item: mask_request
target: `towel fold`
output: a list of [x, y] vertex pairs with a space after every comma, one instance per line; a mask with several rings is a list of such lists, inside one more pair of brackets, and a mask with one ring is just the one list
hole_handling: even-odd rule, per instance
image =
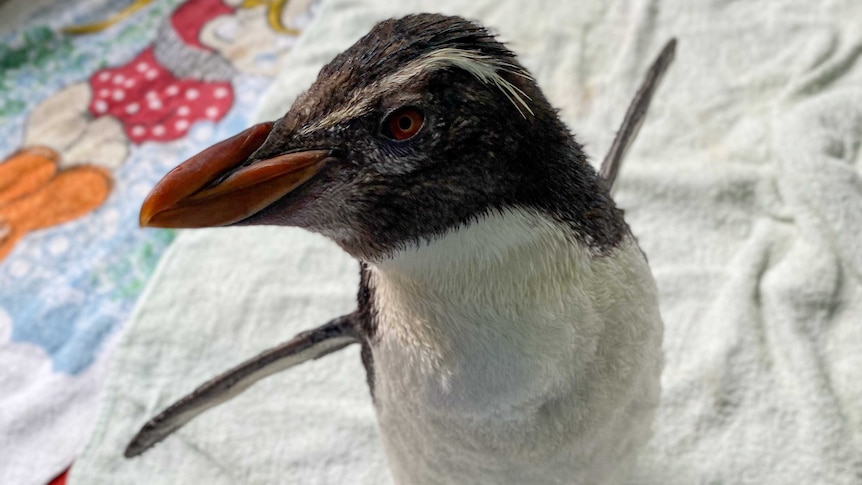
[[[287, 69], [262, 101], [260, 119], [280, 117], [323, 65], [383, 18], [427, 10], [461, 14], [496, 28], [531, 70], [593, 159], [600, 161], [648, 64], [671, 35], [679, 39], [677, 56], [620, 175], [617, 199], [648, 257], [658, 283], [666, 327], [663, 395], [653, 438], [641, 458], [633, 484], [858, 484], [862, 479], [862, 258], [859, 244], [862, 227], [862, 92], [862, 28], [862, 4], [854, 0], [826, 2], [739, 2], [706, 0], [558, 1], [390, 2], [379, 0], [328, 0], [293, 52]], [[295, 334], [353, 308], [357, 265], [324, 238], [285, 228], [234, 228], [183, 232], [165, 258], [119, 347], [104, 410], [87, 452], [73, 469], [70, 484], [169, 483], [254, 484], [390, 484], [357, 349], [350, 349], [266, 380], [234, 400], [202, 416], [138, 459], [122, 460], [122, 448], [145, 420], [213, 375]]]

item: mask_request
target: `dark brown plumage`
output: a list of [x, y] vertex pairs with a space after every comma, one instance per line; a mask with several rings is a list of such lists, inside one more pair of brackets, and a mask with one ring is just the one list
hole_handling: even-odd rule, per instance
[[[577, 142], [510, 50], [496, 40], [485, 28], [460, 18], [423, 14], [383, 22], [323, 68], [314, 84], [297, 100], [253, 158], [265, 158], [302, 147], [333, 148], [335, 160], [310, 183], [239, 224], [291, 224], [325, 234], [359, 259], [376, 259], [404, 246], [413, 245], [490, 213], [517, 207], [536, 209], [570, 225], [579, 239], [600, 251], [614, 246], [628, 229], [604, 186]], [[457, 68], [433, 70], [410, 79], [395, 91], [374, 91], [374, 86], [420, 57], [442, 49], [458, 49], [511, 65], [511, 72], [502, 72], [502, 77], [524, 92], [532, 114], [522, 114], [502, 91]], [[425, 114], [425, 126], [415, 138], [397, 143], [380, 135], [381, 122], [389, 111], [403, 105], [415, 106]], [[369, 110], [308, 134], [300, 129], [351, 103], [351, 94], [367, 89]]]

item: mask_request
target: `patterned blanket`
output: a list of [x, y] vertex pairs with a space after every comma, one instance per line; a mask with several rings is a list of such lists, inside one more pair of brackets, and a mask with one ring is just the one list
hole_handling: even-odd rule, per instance
[[171, 167], [197, 151], [246, 127], [262, 92], [269, 85], [300, 31], [317, 7], [308, 0], [172, 0], [91, 0], [75, 2], [39, 2], [14, 0], [0, 4], [0, 146], [0, 455], [0, 484], [43, 485], [66, 469], [79, 453], [92, 428], [113, 342], [134, 306], [162, 253], [175, 237], [171, 230], [140, 230], [136, 219], [142, 200], [158, 179]]
[[[862, 4], [859, 0], [756, 2], [701, 0], [540, 0], [529, 3], [518, 0], [413, 0], [326, 0], [261, 103], [260, 120], [274, 120], [314, 79], [321, 65], [350, 45], [379, 20], [427, 9], [474, 18], [497, 29], [517, 52], [594, 160], [604, 154], [647, 65], [670, 35], [678, 38], [677, 55], [620, 175], [617, 200], [647, 256], [656, 279], [665, 323], [663, 389], [653, 435], [630, 483], [638, 485], [746, 484], [771, 485], [811, 484], [862, 485], [862, 198]], [[122, 459], [123, 448], [146, 420], [212, 376], [291, 337], [356, 307], [357, 264], [329, 240], [295, 228], [246, 227], [181, 232], [163, 259], [120, 344], [96, 432], [70, 474], [70, 485], [205, 483], [209, 485], [330, 484], [380, 485], [391, 483], [357, 347], [267, 378], [231, 401], [208, 411], [138, 459]], [[192, 290], [194, 302], [179, 298]]]

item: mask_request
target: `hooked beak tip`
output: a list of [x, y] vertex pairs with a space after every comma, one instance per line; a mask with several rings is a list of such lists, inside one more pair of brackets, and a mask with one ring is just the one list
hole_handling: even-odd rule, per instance
[[152, 205], [147, 198], [142, 206], [139, 216], [139, 226], [143, 228], [148, 227], [159, 227], [153, 220], [156, 215], [152, 209]]

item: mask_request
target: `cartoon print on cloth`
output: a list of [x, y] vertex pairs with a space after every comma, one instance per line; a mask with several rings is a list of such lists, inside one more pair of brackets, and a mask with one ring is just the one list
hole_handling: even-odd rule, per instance
[[[256, 74], [273, 74], [261, 71], [278, 64], [276, 58], [262, 64], [253, 46], [262, 44], [279, 33], [293, 32], [286, 28], [276, 32], [271, 29], [274, 4], [284, 7], [284, 2], [269, 2], [258, 0], [189, 0], [178, 7], [160, 28], [154, 42], [125, 64], [102, 69], [92, 74], [87, 81], [66, 87], [42, 102], [30, 113], [25, 132], [24, 147], [0, 163], [0, 263], [27, 233], [67, 222], [93, 211], [105, 201], [112, 188], [112, 171], [124, 163], [129, 155], [130, 144], [173, 141], [186, 135], [194, 123], [203, 120], [219, 122], [235, 102], [231, 79], [240, 71]], [[269, 14], [255, 7], [270, 7]]]
[[162, 255], [176, 235], [171, 231], [138, 229], [137, 216], [143, 197], [176, 161], [187, 158], [204, 146], [231, 135], [248, 125], [260, 97], [296, 42], [296, 35], [274, 27], [272, 19], [300, 29], [313, 19], [316, 7], [307, 0], [159, 0], [91, 0], [74, 2], [0, 1], [0, 19], [7, 20], [0, 38], [0, 336], [0, 437], [0, 484], [44, 485], [60, 474], [79, 455], [92, 430], [112, 353], [117, 350], [118, 329], [124, 325]]

